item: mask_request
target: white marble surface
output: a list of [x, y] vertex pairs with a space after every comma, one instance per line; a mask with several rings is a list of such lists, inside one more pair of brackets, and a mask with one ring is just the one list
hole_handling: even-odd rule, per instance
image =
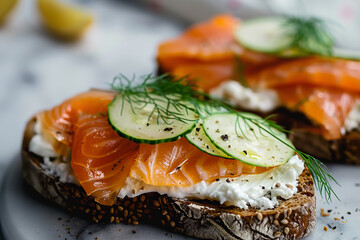
[[[92, 87], [104, 88], [111, 81], [113, 76], [120, 72], [130, 75], [135, 73], [140, 75], [154, 71], [156, 66], [154, 59], [157, 44], [163, 40], [176, 35], [183, 29], [183, 24], [172, 19], [154, 15], [145, 11], [123, 2], [87, 0], [80, 1], [96, 14], [96, 23], [83, 41], [75, 44], [66, 44], [55, 41], [44, 34], [38, 19], [37, 14], [33, 0], [23, 0], [6, 26], [0, 29], [0, 178], [11, 168], [6, 167], [11, 162], [19, 160], [19, 152], [23, 132], [26, 121], [36, 112], [50, 107], [77, 93]], [[334, 209], [329, 218], [319, 217], [316, 230], [308, 239], [357, 239], [360, 234], [358, 224], [360, 220], [360, 212], [355, 212], [356, 208], [360, 208], [360, 187], [356, 187], [355, 183], [360, 183], [360, 167], [341, 166], [332, 168], [335, 175], [344, 188], [336, 188], [342, 200], [326, 206], [319, 197], [318, 208]], [[32, 229], [34, 234], [30, 239], [44, 239], [37, 236], [38, 232], [47, 232], [54, 235], [54, 226], [47, 226], [46, 231], [34, 223], [27, 229]], [[19, 186], [16, 199], [31, 207], [23, 197], [19, 179], [13, 186]], [[44, 214], [37, 217], [55, 218], [50, 221], [57, 222], [57, 215], [52, 215], [51, 207], [46, 207]], [[338, 227], [325, 232], [322, 228], [327, 224]], [[345, 216], [346, 223], [334, 220], [334, 218]], [[10, 214], [14, 217], [13, 225], [17, 224], [18, 219], [27, 219]], [[19, 177], [18, 169], [12, 167], [13, 176]], [[38, 209], [44, 207], [39, 203], [31, 200]], [[65, 218], [67, 215], [54, 210]], [[351, 215], [347, 215], [346, 211], [351, 211]]]
[[161, 16], [157, 16], [128, 3], [119, 1], [98, 1], [84, 0], [80, 2], [93, 12], [96, 17], [95, 23], [83, 40], [75, 44], [65, 44], [48, 37], [44, 32], [38, 17], [35, 0], [27, 0], [20, 3], [6, 25], [0, 31], [0, 169], [4, 169], [15, 153], [19, 151], [23, 132], [26, 121], [35, 113], [43, 109], [50, 108], [69, 97], [92, 87], [105, 88], [115, 75], [120, 72], [130, 76], [135, 73], [139, 75], [152, 72], [156, 69], [155, 54], [157, 45], [163, 40], [177, 35], [182, 29], [183, 25], [175, 20]]

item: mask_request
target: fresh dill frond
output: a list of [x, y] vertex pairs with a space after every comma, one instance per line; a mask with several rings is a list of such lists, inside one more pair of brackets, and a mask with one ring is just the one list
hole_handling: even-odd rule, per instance
[[315, 54], [325, 56], [332, 56], [333, 47], [334, 43], [332, 37], [328, 31], [326, 24], [320, 19], [314, 17], [306, 18], [291, 16], [286, 18], [284, 25], [285, 29], [290, 36], [292, 36], [292, 42], [291, 46], [294, 48], [298, 48], [308, 54]]
[[297, 150], [296, 149], [297, 154], [303, 159], [311, 174], [314, 179], [314, 182], [316, 187], [319, 191], [322, 197], [328, 202], [332, 200], [331, 197], [332, 193], [339, 201], [340, 199], [339, 198], [332, 188], [329, 182], [332, 181], [339, 185], [339, 184], [336, 180], [330, 173], [329, 169], [320, 161], [314, 157], [310, 155]]
[[[292, 149], [304, 160], [305, 164], [308, 168], [314, 180], [315, 186], [318, 191], [319, 191], [321, 196], [328, 202], [332, 200], [331, 197], [333, 194], [339, 201], [339, 198], [332, 188], [330, 184], [331, 181], [339, 185], [339, 184], [336, 180], [331, 174], [329, 170], [321, 161], [316, 158], [297, 149], [293, 146], [285, 142], [275, 134], [271, 133], [271, 128], [276, 128], [277, 124], [273, 122], [269, 124], [266, 119], [264, 123], [256, 124], [259, 128], [263, 130], [287, 146]], [[289, 132], [280, 127], [278, 130], [283, 131]], [[250, 118], [249, 121], [253, 121]]]
[[[158, 125], [160, 120], [166, 124], [170, 125], [174, 120], [186, 123], [189, 121], [194, 121], [194, 119], [189, 119], [187, 115], [181, 112], [191, 112], [195, 113], [201, 118], [207, 115], [203, 113], [209, 113], [211, 108], [217, 108], [237, 115], [237, 119], [234, 127], [237, 134], [249, 139], [246, 135], [255, 134], [250, 125], [256, 125], [259, 129], [261, 134], [266, 133], [294, 151], [303, 159], [311, 174], [315, 182], [315, 186], [320, 192], [321, 196], [330, 202], [332, 194], [338, 197], [333, 190], [330, 183], [331, 181], [338, 184], [336, 180], [332, 177], [328, 168], [316, 158], [298, 150], [291, 144], [287, 143], [278, 136], [277, 131], [288, 133], [285, 129], [271, 120], [273, 115], [264, 118], [249, 116], [248, 114], [236, 111], [232, 106], [204, 92], [197, 90], [195, 86], [186, 76], [178, 79], [166, 74], [159, 76], [153, 76], [150, 74], [144, 77], [142, 83], [136, 84], [135, 77], [130, 79], [120, 73], [112, 82], [111, 88], [121, 96], [123, 103], [126, 101], [132, 106], [134, 104], [146, 106], [150, 104], [153, 108], [149, 115], [149, 119], [156, 114]], [[132, 107], [132, 111], [136, 114], [136, 109]], [[240, 126], [246, 126], [245, 129]], [[158, 104], [162, 103], [166, 102], [166, 104]]]
[[121, 74], [115, 77], [110, 87], [119, 94], [122, 99], [122, 110], [125, 102], [128, 102], [133, 113], [136, 114], [135, 104], [138, 106], [142, 106], [141, 109], [152, 105], [152, 109], [148, 117], [149, 121], [152, 117], [156, 117], [157, 123], [162, 122], [168, 125], [172, 124], [174, 120], [185, 123], [192, 121], [196, 121], [196, 119], [188, 118], [188, 115], [184, 115], [182, 110], [184, 110], [187, 114], [189, 111], [196, 112], [196, 109], [189, 102], [191, 103], [192, 98], [188, 97], [193, 94], [193, 86], [190, 81], [185, 81], [186, 78], [182, 78], [172, 81], [171, 82], [166, 74], [156, 77], [155, 77], [150, 74], [145, 76], [141, 84], [136, 84], [135, 77], [130, 79]]

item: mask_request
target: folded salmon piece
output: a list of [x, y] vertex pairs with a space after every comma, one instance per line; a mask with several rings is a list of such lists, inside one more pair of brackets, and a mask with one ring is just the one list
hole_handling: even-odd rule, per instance
[[191, 144], [184, 137], [174, 142], [164, 143], [154, 145], [144, 144], [140, 145], [139, 153], [133, 166], [130, 175], [134, 178], [141, 180], [147, 184], [162, 186], [178, 186], [183, 187], [193, 185], [202, 181], [212, 182], [219, 178], [237, 177], [243, 174], [259, 174], [272, 169], [270, 168], [258, 167], [249, 165], [240, 161], [233, 159], [227, 159], [210, 155], [201, 151]]
[[236, 57], [240, 58], [243, 63], [247, 65], [260, 65], [280, 60], [279, 58], [252, 51], [245, 48], [237, 43], [233, 35], [236, 27], [241, 23], [239, 19], [225, 13], [224, 15], [219, 15], [206, 22], [197, 24], [191, 27], [178, 37], [162, 43], [158, 48], [158, 52], [157, 59], [161, 68], [166, 72], [170, 71], [171, 72], [180, 65], [186, 64], [185, 65], [197, 63], [214, 63], [224, 61], [234, 61]]
[[289, 86], [283, 86], [275, 88], [275, 89], [283, 103], [287, 108], [304, 113], [309, 119], [320, 125], [320, 133], [328, 140], [338, 139], [342, 137], [342, 130], [345, 120], [350, 112], [359, 96], [356, 94], [342, 91], [338, 89], [321, 87], [316, 87], [305, 85], [291, 85]]
[[278, 93], [283, 105], [291, 109], [298, 104], [296, 111], [300, 111], [316, 124], [320, 125], [324, 138], [328, 140], [332, 140], [341, 138], [345, 120], [360, 95], [360, 62], [349, 60], [333, 58], [310, 57], [297, 59], [278, 64], [271, 67], [264, 68], [259, 71], [247, 75], [247, 81], [254, 89], [263, 88], [275, 89]]

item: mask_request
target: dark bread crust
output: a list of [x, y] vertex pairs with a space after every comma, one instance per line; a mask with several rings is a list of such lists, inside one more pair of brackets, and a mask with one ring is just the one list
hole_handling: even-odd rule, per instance
[[243, 210], [236, 207], [224, 207], [215, 202], [199, 200], [186, 200], [173, 198], [155, 193], [147, 193], [134, 198], [117, 199], [116, 203], [112, 206], [104, 206], [95, 202], [91, 196], [87, 196], [82, 187], [75, 184], [59, 182], [56, 177], [46, 174], [41, 167], [42, 158], [28, 151], [28, 144], [34, 133], [33, 129], [36, 119], [30, 119], [25, 131], [22, 149], [22, 159], [23, 177], [29, 187], [44, 198], [60, 206], [75, 215], [97, 223], [117, 223], [121, 222], [135, 224], [142, 222], [148, 222], [161, 225], [175, 232], [204, 239], [296, 239], [306, 236], [314, 229], [316, 221], [316, 201], [313, 180], [307, 168], [299, 177], [298, 193], [288, 200], [280, 200], [279, 206], [274, 209], [261, 211], [255, 209]]

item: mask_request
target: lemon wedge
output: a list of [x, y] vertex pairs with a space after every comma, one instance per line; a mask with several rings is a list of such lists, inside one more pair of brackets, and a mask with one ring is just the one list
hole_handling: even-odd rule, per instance
[[18, 0], [0, 0], [0, 25], [2, 25], [6, 19], [6, 18], [11, 11], [15, 6], [17, 4]]
[[48, 32], [57, 37], [66, 40], [72, 40], [80, 38], [86, 30], [93, 22], [93, 18], [91, 14], [83, 10], [73, 6], [69, 6], [65, 4], [55, 0], [38, 0], [38, 8], [44, 25]]

